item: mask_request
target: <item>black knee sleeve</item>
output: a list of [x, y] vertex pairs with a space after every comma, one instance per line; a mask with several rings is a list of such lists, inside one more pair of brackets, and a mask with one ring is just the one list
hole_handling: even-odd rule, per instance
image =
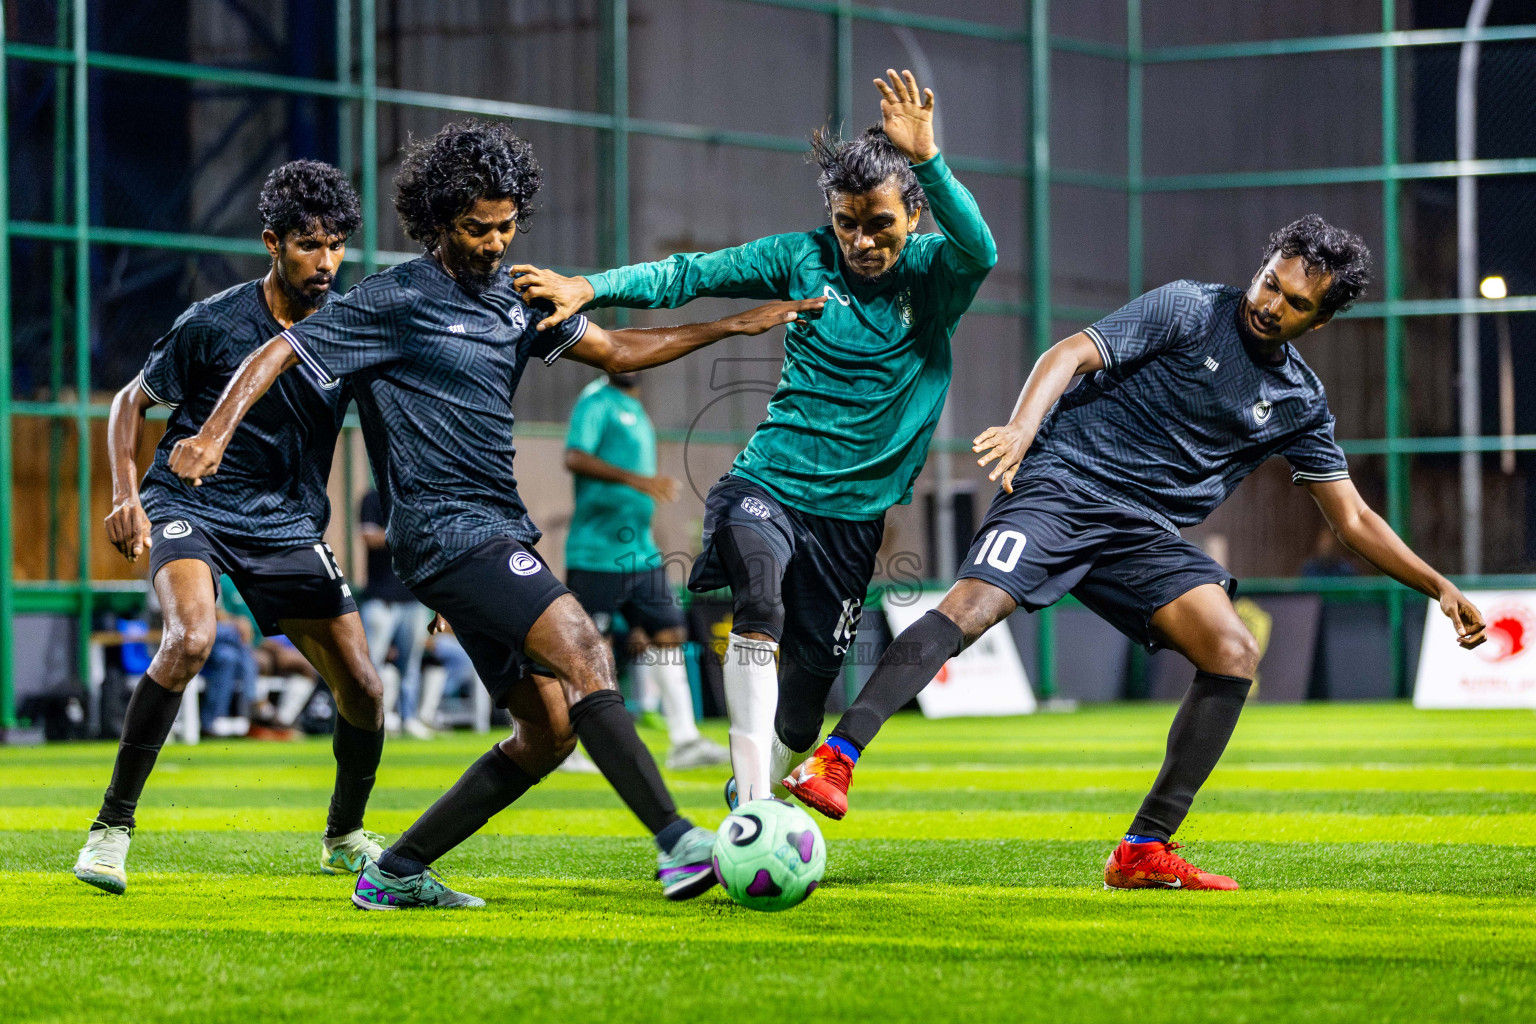
[[731, 587], [733, 598], [733, 631], [738, 634], [763, 633], [777, 642], [782, 638], [785, 616], [782, 595], [782, 583], [785, 567], [766, 540], [751, 528], [738, 526], [728, 526], [716, 532], [713, 541]]

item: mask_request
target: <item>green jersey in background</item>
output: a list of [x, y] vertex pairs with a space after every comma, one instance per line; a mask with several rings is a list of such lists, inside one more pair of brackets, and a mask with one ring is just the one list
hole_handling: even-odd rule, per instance
[[678, 254], [662, 261], [628, 266], [589, 276], [595, 297], [591, 305], [672, 308], [700, 297], [786, 299], [829, 298], [820, 319], [793, 322], [786, 331], [783, 374], [763, 420], [731, 471], [758, 483], [789, 505], [812, 514], [854, 520], [878, 519], [893, 504], [909, 502], [952, 378], [950, 337], [997, 258], [996, 246], [971, 193], [952, 176], [941, 155], [912, 166], [942, 233], [911, 234], [895, 266], [879, 279], [866, 283], [845, 267], [832, 227], [773, 236], [713, 253]]
[[[659, 552], [650, 530], [655, 501], [649, 496], [623, 484], [578, 475], [574, 477], [575, 507], [566, 544], [566, 563], [569, 568], [605, 572], [635, 571], [659, 565]], [[565, 447], [580, 450], [631, 473], [654, 477], [657, 468], [656, 441], [653, 425], [639, 400], [600, 378], [585, 387], [572, 411]]]

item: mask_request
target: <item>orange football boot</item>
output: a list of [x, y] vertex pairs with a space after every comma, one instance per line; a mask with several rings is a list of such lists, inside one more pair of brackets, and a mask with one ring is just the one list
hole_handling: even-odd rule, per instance
[[782, 785], [799, 800], [824, 815], [835, 820], [841, 820], [848, 811], [847, 793], [851, 783], [851, 776], [855, 763], [843, 753], [824, 742], [814, 753], [782, 780]]
[[1192, 865], [1172, 851], [1182, 847], [1176, 843], [1149, 842], [1137, 843], [1122, 841], [1110, 855], [1105, 866], [1104, 883], [1105, 889], [1133, 889], [1150, 888], [1173, 889], [1202, 889], [1236, 891], [1240, 886], [1231, 878], [1206, 872]]

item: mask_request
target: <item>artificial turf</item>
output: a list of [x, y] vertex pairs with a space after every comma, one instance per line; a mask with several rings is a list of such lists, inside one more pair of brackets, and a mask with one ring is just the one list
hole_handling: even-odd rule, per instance
[[[718, 889], [688, 904], [659, 898], [651, 844], [599, 777], [554, 775], [438, 866], [448, 882], [489, 900], [479, 911], [366, 914], [350, 907], [348, 880], [320, 875], [315, 864], [330, 781], [329, 743], [168, 746], [143, 798], [123, 898], [77, 883], [68, 871], [111, 768], [111, 744], [0, 748], [0, 1016], [9, 1021], [658, 1021], [861, 1020], [1218, 1021], [1536, 1020], [1536, 716], [1528, 712], [1419, 712], [1403, 705], [1252, 706], [1180, 836], [1196, 864], [1238, 878], [1241, 893], [1102, 891], [1102, 863], [1157, 769], [1172, 706], [1125, 705], [1019, 719], [928, 722], [906, 715], [892, 722], [857, 771], [848, 820], [822, 824], [829, 844], [827, 881], [803, 907], [772, 916], [737, 908]], [[368, 825], [394, 835], [447, 786], [490, 740], [463, 735], [387, 745]], [[668, 775], [684, 813], [717, 824], [721, 770]]]

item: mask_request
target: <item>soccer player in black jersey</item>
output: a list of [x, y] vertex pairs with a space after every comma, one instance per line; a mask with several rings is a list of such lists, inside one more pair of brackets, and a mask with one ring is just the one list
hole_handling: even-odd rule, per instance
[[1009, 423], [982, 431], [973, 445], [1001, 487], [948, 595], [894, 641], [865, 688], [822, 746], [784, 782], [801, 800], [836, 819], [846, 814], [851, 769], [883, 723], [931, 680], [943, 664], [1020, 606], [1035, 612], [1070, 593], [1137, 643], [1180, 651], [1198, 670], [1172, 725], [1162, 768], [1126, 835], [1105, 864], [1105, 885], [1116, 888], [1238, 888], [1233, 879], [1198, 870], [1173, 851], [1172, 837], [1229, 740], [1248, 693], [1261, 652], [1229, 600], [1236, 582], [1224, 568], [1177, 534], [1178, 527], [1199, 524], [1267, 457], [1282, 455], [1343, 543], [1386, 574], [1437, 601], [1466, 649], [1484, 642], [1482, 615], [1457, 587], [1421, 560], [1362, 499], [1351, 481], [1320, 380], [1291, 345], [1355, 301], [1366, 282], [1370, 255], [1361, 239], [1311, 214], [1273, 233], [1248, 289], [1181, 280], [1154, 290], [1043, 354], [1028, 378]]
[[289, 368], [300, 364], [329, 381], [347, 379], [355, 389], [369, 453], [384, 504], [390, 548], [400, 580], [451, 625], [494, 700], [513, 714], [517, 731], [491, 749], [383, 855], [361, 873], [352, 901], [367, 910], [482, 905], [483, 900], [447, 889], [428, 868], [557, 767], [580, 739], [589, 756], [657, 840], [658, 876], [668, 899], [689, 899], [712, 886], [713, 833], [679, 817], [651, 756], [639, 740], [615, 684], [611, 651], [592, 621], [533, 549], [541, 533], [530, 520], [513, 478], [512, 399], [530, 357], [551, 363], [563, 354], [614, 374], [659, 365], [729, 335], [755, 335], [821, 309], [826, 299], [774, 303], [708, 324], [607, 332], [577, 315], [542, 333], [535, 328], [546, 312], [524, 302], [501, 264], [511, 240], [531, 215], [542, 176], [529, 145], [503, 124], [465, 121], [411, 147], [397, 178], [396, 208], [406, 232], [426, 249], [422, 257], [374, 275], [310, 319], [287, 329], [247, 359], [197, 436], [179, 441], [170, 465], [185, 480], [211, 479], [244, 414]]
[[[181, 705], [183, 691], [208, 659], [214, 640], [220, 575], [229, 574], [267, 635], [285, 633], [331, 686], [339, 712], [333, 744], [338, 769], [319, 860], [325, 873], [358, 873], [366, 858], [379, 856], [382, 837], [363, 829], [363, 815], [382, 750], [381, 687], [368, 655], [356, 604], [323, 535], [329, 516], [327, 482], [347, 394], [312, 374], [294, 375], [253, 409], [246, 428], [228, 449], [222, 475], [195, 490], [172, 473], [167, 461], [176, 442], [195, 433], [242, 360], [274, 333], [301, 321], [326, 303], [348, 237], [362, 224], [357, 196], [341, 171], [324, 163], [300, 159], [273, 170], [261, 191], [259, 209], [272, 266], [266, 275], [193, 304], [153, 347], [143, 370], [113, 401], [107, 434], [115, 506], [105, 522], [109, 539], [130, 562], [149, 554], [149, 575], [164, 612], [163, 642], [129, 702], [112, 779], [74, 870], [81, 880], [115, 894], [126, 889], [125, 863], [138, 799]], [[136, 463], [145, 412], [156, 403], [172, 409], [170, 423], [140, 486]]]

